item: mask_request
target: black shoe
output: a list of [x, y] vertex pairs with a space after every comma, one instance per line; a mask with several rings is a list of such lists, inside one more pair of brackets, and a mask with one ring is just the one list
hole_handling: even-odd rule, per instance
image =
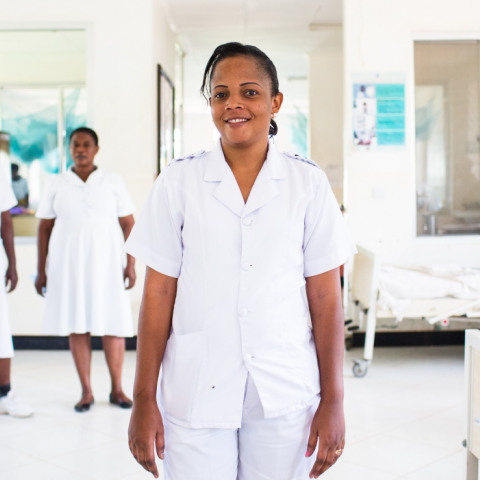
[[133, 404], [134, 403], [130, 400], [126, 401], [121, 401], [113, 398], [112, 394], [110, 394], [110, 403], [114, 405], [118, 405], [120, 408], [125, 409], [131, 409]]
[[94, 402], [93, 398], [92, 401], [89, 403], [80, 403], [80, 402], [75, 405], [74, 408], [75, 411], [81, 413], [89, 411], [91, 406]]

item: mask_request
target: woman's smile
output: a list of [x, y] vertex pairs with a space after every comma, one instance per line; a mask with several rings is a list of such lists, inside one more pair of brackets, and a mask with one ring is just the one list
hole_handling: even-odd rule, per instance
[[225, 119], [224, 122], [230, 127], [236, 128], [240, 127], [244, 125], [251, 120], [249, 119], [251, 118], [241, 117], [233, 117], [231, 118]]

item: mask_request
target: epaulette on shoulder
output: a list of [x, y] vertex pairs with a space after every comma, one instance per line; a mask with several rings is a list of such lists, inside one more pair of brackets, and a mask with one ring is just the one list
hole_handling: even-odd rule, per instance
[[191, 159], [195, 158], [200, 157], [205, 153], [205, 150], [201, 150], [194, 153], [189, 154], [182, 157], [180, 157], [173, 159], [171, 163], [175, 162], [179, 162], [184, 160]]
[[285, 155], [293, 159], [302, 161], [316, 167], [320, 169], [319, 165], [317, 163], [310, 159], [303, 157], [298, 154], [297, 154], [290, 152], [284, 152]]

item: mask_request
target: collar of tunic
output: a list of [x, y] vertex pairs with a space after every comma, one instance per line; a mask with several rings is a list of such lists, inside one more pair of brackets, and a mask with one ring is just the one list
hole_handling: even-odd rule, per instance
[[272, 141], [269, 142], [267, 157], [258, 175], [247, 202], [245, 203], [233, 173], [225, 159], [220, 140], [216, 144], [214, 148], [210, 153], [204, 175], [204, 181], [209, 182], [220, 182], [218, 186], [214, 192], [214, 196], [223, 204], [239, 217], [244, 216], [260, 208], [277, 196], [279, 192], [277, 187], [272, 180], [285, 180], [285, 175], [284, 160], [274, 146]]
[[99, 167], [91, 173], [85, 183], [73, 170], [73, 166], [68, 168], [66, 174], [66, 178], [68, 182], [74, 185], [83, 187], [93, 185], [101, 182], [104, 177], [105, 173]]

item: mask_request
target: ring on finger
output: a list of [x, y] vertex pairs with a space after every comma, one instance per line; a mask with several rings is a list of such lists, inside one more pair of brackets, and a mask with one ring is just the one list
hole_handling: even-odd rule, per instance
[[339, 456], [343, 453], [343, 449], [338, 449], [335, 451], [335, 455], [337, 456]]

